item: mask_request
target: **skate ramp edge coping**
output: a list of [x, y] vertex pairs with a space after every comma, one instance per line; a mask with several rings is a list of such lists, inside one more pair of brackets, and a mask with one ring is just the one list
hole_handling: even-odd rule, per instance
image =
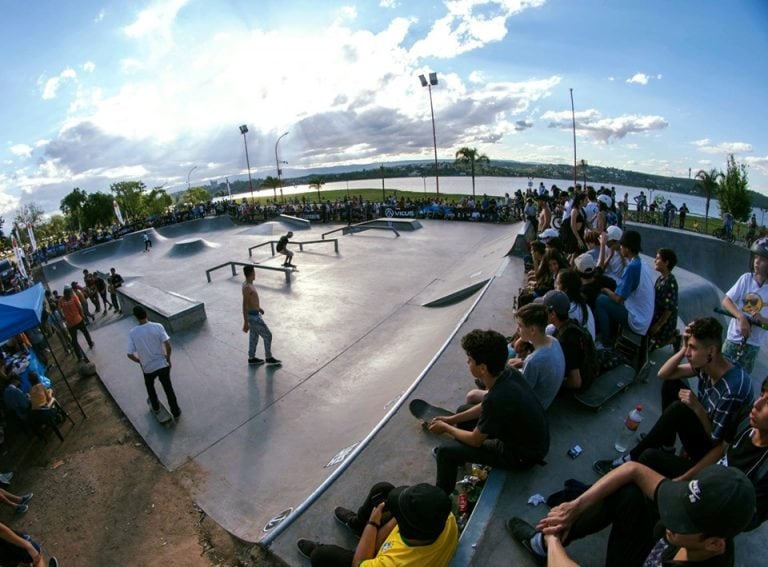
[[486, 293], [494, 278], [492, 277], [487, 282], [478, 296], [457, 323], [447, 338], [414, 381], [393, 405], [379, 422], [354, 449], [349, 455], [326, 479], [322, 484], [318, 487], [279, 524], [260, 541], [259, 545], [266, 549], [297, 519], [316, 502], [331, 485], [341, 476], [354, 461], [358, 455], [367, 448], [371, 441], [384, 427], [399, 410], [439, 359]]
[[127, 283], [116, 290], [123, 310], [128, 313], [132, 311], [134, 306], [140, 305], [146, 309], [152, 321], [161, 323], [168, 333], [174, 333], [197, 325], [207, 319], [204, 303], [173, 292], [163, 290], [137, 281]]

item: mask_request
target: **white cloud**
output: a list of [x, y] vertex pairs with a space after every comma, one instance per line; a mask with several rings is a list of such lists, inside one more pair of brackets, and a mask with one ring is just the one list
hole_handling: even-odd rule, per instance
[[768, 155], [766, 156], [748, 156], [744, 158], [744, 162], [750, 167], [756, 169], [764, 174], [768, 174]]
[[712, 143], [708, 138], [703, 139], [692, 142], [700, 151], [710, 154], [731, 154], [748, 153], [753, 151], [753, 148], [751, 144], [743, 142], [724, 142], [717, 144]]
[[75, 80], [77, 76], [75, 70], [71, 68], [66, 68], [58, 76], [50, 78], [45, 82], [43, 89], [42, 98], [48, 100], [55, 98], [59, 88], [64, 81], [71, 80]]
[[9, 149], [12, 154], [16, 156], [23, 157], [31, 157], [34, 148], [26, 144], [17, 144], [10, 147]]
[[106, 15], [106, 11], [102, 8], [94, 19], [94, 23], [98, 23], [102, 21]]
[[[664, 129], [669, 125], [662, 116], [648, 115], [625, 115], [607, 118], [601, 118], [600, 113], [594, 109], [576, 112], [576, 130], [578, 134], [586, 135], [593, 139], [604, 143], [613, 139], [621, 139], [631, 133], [641, 133]], [[572, 123], [571, 112], [566, 110], [558, 112], [547, 112], [542, 115], [542, 120], [549, 120], [549, 128], [572, 129]]]
[[180, 9], [184, 7], [188, 2], [188, 0], [156, 0], [151, 6], [139, 12], [134, 22], [124, 27], [123, 32], [129, 37], [136, 39], [161, 36], [166, 37], [170, 34], [170, 29]]
[[94, 71], [96, 66], [94, 65], [96, 64], [91, 61], [86, 61], [88, 62], [83, 63], [82, 67], [83, 71], [88, 72], [90, 72], [89, 73]]
[[444, 59], [449, 59], [465, 52], [480, 48], [486, 44], [502, 40], [507, 34], [506, 22], [509, 18], [527, 9], [541, 6], [546, 0], [499, 0], [495, 1], [481, 0], [448, 0], [445, 5], [449, 13], [434, 22], [431, 30], [425, 38], [416, 42], [411, 50], [414, 57], [425, 58], [433, 57]]
[[379, 2], [379, 6], [386, 9], [389, 9], [398, 7], [399, 3], [395, 0], [380, 0]]
[[649, 81], [650, 77], [643, 73], [638, 73], [625, 81], [630, 84], [634, 84], [647, 85]]

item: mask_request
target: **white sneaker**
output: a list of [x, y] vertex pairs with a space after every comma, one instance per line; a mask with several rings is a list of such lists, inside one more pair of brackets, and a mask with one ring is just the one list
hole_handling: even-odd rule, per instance
[[12, 479], [14, 474], [13, 472], [10, 472], [6, 473], [0, 473], [0, 483], [7, 485], [10, 485]]

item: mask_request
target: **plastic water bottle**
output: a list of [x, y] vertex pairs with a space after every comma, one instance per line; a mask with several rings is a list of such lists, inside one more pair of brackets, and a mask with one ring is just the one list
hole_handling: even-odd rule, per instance
[[630, 412], [625, 420], [621, 431], [614, 445], [616, 450], [623, 453], [629, 448], [629, 446], [635, 435], [640, 423], [643, 419], [642, 410], [642, 406], [640, 403]]

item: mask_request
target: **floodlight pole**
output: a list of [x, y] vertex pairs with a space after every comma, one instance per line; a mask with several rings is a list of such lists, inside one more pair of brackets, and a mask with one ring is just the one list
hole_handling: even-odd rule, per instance
[[[282, 188], [281, 175], [282, 171], [280, 167], [280, 161], [278, 155], [278, 146], [282, 138], [289, 134], [287, 131], [280, 136], [279, 136], [276, 142], [275, 147], [275, 158], [276, 164], [278, 185], [280, 186], [281, 192], [281, 199], [283, 196]], [[282, 163], [287, 163], [286, 161]]]
[[187, 177], [188, 192], [190, 189], [190, 177], [192, 172], [196, 169], [197, 169], [197, 166], [193, 166], [189, 171]]
[[437, 74], [434, 72], [429, 72], [429, 82], [422, 73], [419, 77], [422, 87], [428, 87], [432, 124], [434, 153], [436, 188], [436, 192], [439, 201], [439, 184], [438, 161], [437, 154], [436, 135], [435, 120], [432, 97], [431, 91], [431, 87], [438, 84]]
[[244, 124], [239, 127], [240, 132], [243, 136], [246, 158], [248, 173], [250, 192], [252, 203], [254, 198], [253, 193], [253, 189], [249, 159], [247, 143], [246, 135], [248, 131], [247, 125]]

